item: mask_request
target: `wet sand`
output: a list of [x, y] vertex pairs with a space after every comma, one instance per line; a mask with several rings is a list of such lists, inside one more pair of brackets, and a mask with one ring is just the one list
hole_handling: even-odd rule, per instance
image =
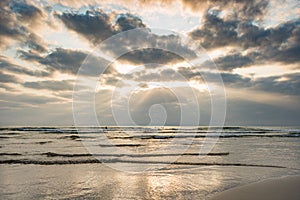
[[254, 200], [252, 199], [261, 200], [286, 200], [284, 199], [293, 200], [300, 200], [300, 176], [294, 176], [292, 177], [287, 177], [275, 179], [272, 179], [256, 183], [243, 186], [236, 188], [231, 189], [218, 194], [209, 200]]

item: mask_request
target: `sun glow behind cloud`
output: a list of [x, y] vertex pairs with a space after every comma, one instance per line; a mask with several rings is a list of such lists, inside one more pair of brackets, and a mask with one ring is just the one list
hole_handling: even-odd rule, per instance
[[288, 65], [279, 63], [268, 63], [270, 64], [259, 65], [255, 65], [247, 67], [241, 68], [237, 68], [233, 70], [233, 72], [241, 75], [246, 77], [255, 78], [260, 78], [276, 76], [280, 76], [287, 73], [300, 73], [300, 69], [297, 69], [298, 64], [292, 64]]
[[128, 64], [120, 63], [116, 62], [118, 63], [114, 63], [116, 64], [114, 65], [116, 70], [120, 73], [123, 74], [127, 74], [137, 70], [137, 69], [141, 68], [141, 66], [137, 66], [132, 64]]
[[213, 59], [214, 59], [225, 56], [226, 55], [230, 53], [230, 52], [234, 52], [236, 49], [236, 47], [228, 46], [224, 47], [223, 47], [211, 50], [207, 52], [209, 56]]

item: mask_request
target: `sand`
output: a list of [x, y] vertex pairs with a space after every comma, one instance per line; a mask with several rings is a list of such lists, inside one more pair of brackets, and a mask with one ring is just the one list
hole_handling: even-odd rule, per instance
[[252, 199], [259, 200], [300, 200], [300, 176], [295, 176], [293, 177], [287, 177], [275, 179], [268, 180], [260, 182], [239, 187], [228, 190], [220, 193], [214, 196], [209, 200], [254, 200]]

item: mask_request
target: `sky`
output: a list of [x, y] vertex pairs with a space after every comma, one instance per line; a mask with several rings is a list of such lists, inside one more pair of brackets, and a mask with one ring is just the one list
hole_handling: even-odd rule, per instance
[[224, 1], [212, 0], [79, 0], [0, 0], [0, 126], [45, 126], [87, 124], [95, 117], [99, 125], [214, 125], [211, 119], [225, 115], [224, 124], [235, 126], [258, 126], [262, 125], [279, 126], [300, 125], [300, 2], [296, 0], [228, 0]]

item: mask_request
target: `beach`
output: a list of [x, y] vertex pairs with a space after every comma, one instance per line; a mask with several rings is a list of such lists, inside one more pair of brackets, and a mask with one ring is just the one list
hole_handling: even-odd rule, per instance
[[291, 177], [287, 177], [268, 180], [235, 188], [226, 191], [221, 193], [210, 199], [211, 200], [253, 200], [253, 199], [260, 200], [282, 200], [286, 199], [291, 200], [300, 200], [300, 176], [293, 176]]

